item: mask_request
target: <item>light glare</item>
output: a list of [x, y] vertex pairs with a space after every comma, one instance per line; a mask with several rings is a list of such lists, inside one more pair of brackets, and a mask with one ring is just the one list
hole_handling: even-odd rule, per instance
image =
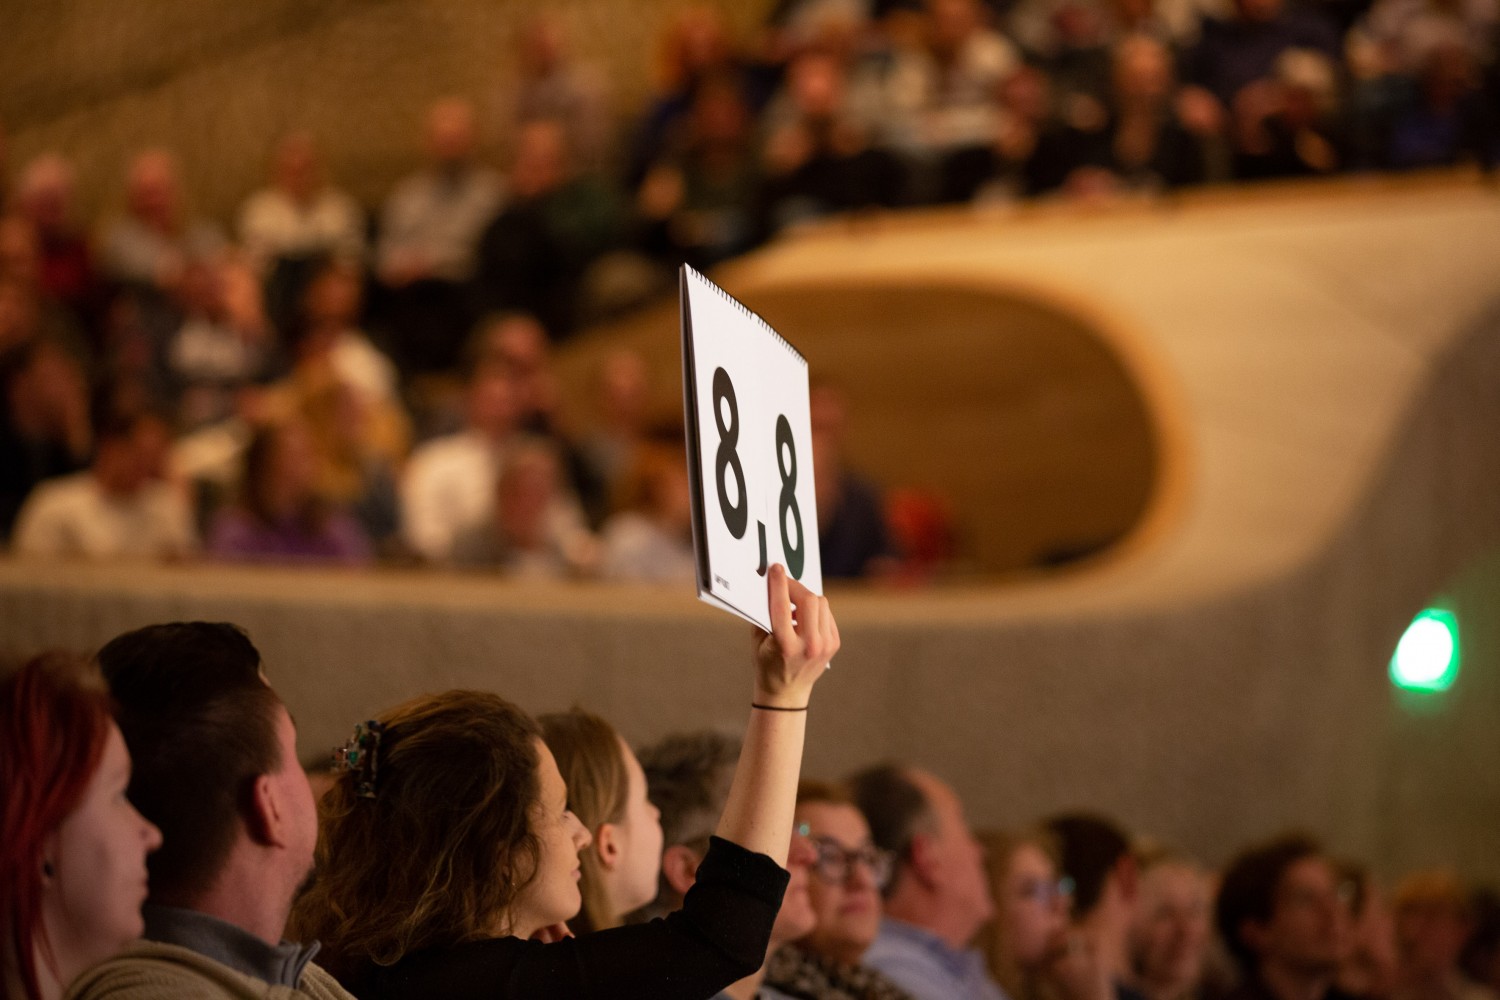
[[1398, 643], [1390, 664], [1391, 680], [1399, 687], [1416, 690], [1442, 691], [1450, 688], [1458, 672], [1459, 652], [1457, 620], [1450, 612], [1429, 608], [1415, 618]]

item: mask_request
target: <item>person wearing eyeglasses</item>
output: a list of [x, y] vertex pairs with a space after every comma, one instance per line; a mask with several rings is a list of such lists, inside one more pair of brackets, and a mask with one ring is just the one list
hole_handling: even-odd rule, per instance
[[979, 837], [986, 850], [986, 864], [996, 905], [996, 916], [981, 932], [976, 943], [986, 957], [993, 978], [1012, 1000], [1036, 1000], [1045, 995], [1061, 1000], [1093, 1000], [1076, 996], [1053, 976], [1053, 967], [1067, 950], [1068, 917], [1072, 890], [1071, 880], [1060, 875], [1057, 843], [1041, 829], [1019, 833], [989, 832]]
[[772, 954], [767, 963], [766, 983], [783, 994], [808, 1000], [910, 1000], [910, 994], [880, 972], [860, 963], [879, 930], [882, 910], [880, 892], [888, 884], [895, 864], [892, 853], [875, 846], [868, 824], [845, 789], [829, 783], [805, 780], [799, 787], [795, 817], [797, 834], [806, 838], [814, 852], [807, 891], [816, 922], [810, 933]]
[[1229, 994], [1229, 1000], [1353, 1000], [1337, 988], [1338, 963], [1349, 948], [1350, 923], [1337, 868], [1318, 842], [1294, 833], [1248, 849], [1231, 862], [1222, 877], [1215, 907], [1215, 925], [1242, 974], [1242, 983]]

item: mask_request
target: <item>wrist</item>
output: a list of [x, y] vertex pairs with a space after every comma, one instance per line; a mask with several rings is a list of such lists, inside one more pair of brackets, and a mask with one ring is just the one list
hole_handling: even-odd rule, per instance
[[811, 691], [791, 691], [771, 692], [758, 689], [752, 695], [751, 702], [752, 706], [775, 710], [804, 710], [809, 706]]

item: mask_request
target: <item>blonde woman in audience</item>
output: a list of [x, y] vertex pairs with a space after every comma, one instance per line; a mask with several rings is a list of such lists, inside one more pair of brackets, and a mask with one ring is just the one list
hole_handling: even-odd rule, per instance
[[539, 720], [545, 740], [568, 787], [570, 808], [591, 834], [592, 842], [580, 856], [582, 910], [568, 925], [577, 935], [621, 925], [623, 915], [652, 901], [656, 896], [663, 846], [660, 813], [647, 796], [645, 773], [631, 748], [606, 720], [576, 707], [568, 712], [543, 715]]
[[95, 668], [71, 657], [54, 655], [35, 658], [0, 681], [0, 936], [0, 996], [8, 1000], [57, 1000], [77, 974], [124, 947], [143, 932], [141, 909], [147, 890], [146, 856], [161, 844], [161, 833], [135, 810], [124, 795], [132, 771], [129, 753], [112, 716], [109, 695]]
[[1164, 853], [1142, 860], [1137, 903], [1130, 942], [1132, 976], [1129, 984], [1149, 1000], [1197, 1000], [1201, 997], [1209, 945], [1212, 897], [1208, 875], [1201, 867], [1185, 857]]
[[986, 866], [996, 907], [994, 919], [981, 931], [978, 942], [994, 979], [1012, 1000], [1031, 1000], [1050, 995], [1044, 983], [1051, 964], [1066, 950], [1070, 886], [1061, 877], [1055, 844], [1045, 833], [1039, 831], [1021, 834], [989, 833], [980, 837], [985, 848]]
[[767, 575], [773, 632], [758, 634], [752, 704], [741, 757], [718, 831], [680, 913], [648, 924], [620, 927], [548, 943], [533, 939], [575, 916], [581, 906], [579, 857], [592, 836], [569, 808], [569, 790], [533, 719], [496, 695], [460, 691], [422, 698], [391, 711], [357, 733], [345, 756], [350, 766], [326, 797], [319, 846], [319, 879], [296, 906], [298, 931], [319, 937], [334, 957], [331, 967], [362, 1000], [407, 996], [484, 997], [593, 997], [700, 1000], [760, 967], [786, 883], [795, 793], [811, 690], [839, 647], [838, 630], [827, 604], [776, 566]]
[[358, 326], [363, 304], [360, 272], [356, 268], [337, 260], [329, 260], [314, 270], [301, 294], [293, 344], [299, 368], [308, 364], [327, 365], [338, 378], [351, 386], [365, 399], [393, 406], [399, 405], [399, 376], [394, 365]]
[[286, 414], [306, 424], [313, 445], [316, 489], [332, 503], [349, 509], [370, 541], [384, 550], [398, 551], [399, 509], [396, 484], [410, 432], [404, 412], [395, 404], [370, 399], [327, 366], [316, 364], [299, 369], [285, 387], [290, 394], [277, 402], [289, 403]]
[[331, 261], [316, 272], [302, 295], [300, 328], [294, 346], [296, 361], [291, 374], [268, 393], [268, 408], [279, 416], [306, 421], [315, 448], [318, 489], [333, 502], [348, 505], [366, 534], [383, 551], [400, 549], [395, 536], [399, 530], [398, 475], [410, 447], [412, 433], [409, 418], [399, 402], [396, 368], [356, 326], [361, 296], [358, 275], [348, 267]]
[[1398, 963], [1393, 997], [1397, 1000], [1495, 1000], [1496, 994], [1488, 987], [1469, 979], [1459, 967], [1459, 959], [1473, 927], [1473, 913], [1467, 888], [1454, 870], [1431, 869], [1411, 873], [1399, 883], [1393, 895], [1393, 904]]

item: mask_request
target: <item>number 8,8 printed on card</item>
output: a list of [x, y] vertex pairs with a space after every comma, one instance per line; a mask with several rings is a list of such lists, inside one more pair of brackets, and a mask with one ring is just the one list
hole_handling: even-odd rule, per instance
[[[733, 383], [723, 367], [715, 369], [713, 381], [713, 410], [720, 437], [715, 463], [719, 505], [727, 528], [736, 539], [742, 538], [745, 532], [748, 510], [744, 472], [736, 450], [738, 439], [738, 409]], [[778, 469], [781, 474], [781, 488], [778, 514], [785, 564], [793, 578], [802, 579], [805, 557], [802, 521], [795, 494], [797, 471], [795, 443], [787, 417], [777, 414], [775, 439]], [[765, 522], [757, 522], [760, 558], [756, 573], [764, 575], [768, 567]], [[727, 474], [733, 473], [738, 502], [728, 500]], [[789, 514], [795, 526], [792, 533], [788, 533]], [[727, 428], [724, 415], [727, 408]]]
[[822, 591], [812, 464], [806, 362], [796, 350], [753, 313], [694, 270], [682, 268], [681, 297], [685, 404], [699, 598], [770, 629], [763, 576], [772, 563], [783, 562], [790, 574], [817, 593]]

